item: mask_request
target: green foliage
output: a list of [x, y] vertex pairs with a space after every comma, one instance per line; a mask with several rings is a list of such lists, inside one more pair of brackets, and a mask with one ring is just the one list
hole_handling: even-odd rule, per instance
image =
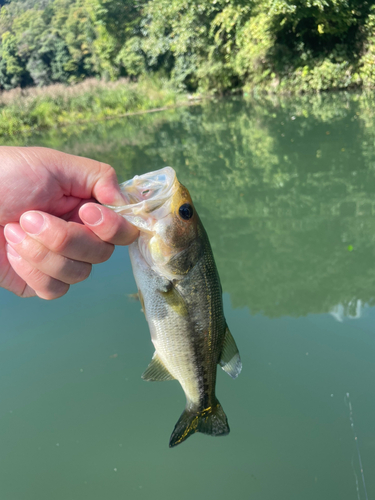
[[318, 91], [375, 85], [375, 8], [369, 0], [80, 0], [10, 0], [0, 10], [0, 89], [28, 86], [34, 84], [40, 86], [56, 82], [76, 83], [91, 75], [111, 80], [123, 76], [136, 77], [152, 73], [167, 75], [181, 90], [223, 92], [238, 88], [288, 92], [305, 91]]
[[108, 162], [115, 167], [121, 181], [138, 174], [170, 165], [175, 168], [182, 183], [188, 187], [210, 237], [225, 292], [230, 294], [233, 305], [272, 317], [332, 312], [340, 304], [348, 314], [359, 301], [375, 305], [375, 271], [373, 266], [375, 242], [375, 150], [375, 97], [372, 92], [359, 94], [343, 92], [287, 97], [212, 99], [191, 107], [182, 107], [159, 113], [129, 117], [123, 120], [90, 124], [77, 124], [73, 127], [29, 138], [17, 137], [17, 143], [43, 145]]
[[365, 38], [364, 47], [363, 53], [360, 61], [359, 70], [359, 77], [361, 78], [364, 87], [375, 87], [375, 6], [372, 6], [367, 20], [364, 27]]
[[[75, 83], [89, 76], [98, 76], [111, 79], [127, 74], [134, 74], [135, 57], [124, 57], [124, 52], [134, 49], [128, 42], [137, 31], [141, 6], [139, 2], [131, 0], [48, 0], [32, 2], [28, 0], [14, 0], [2, 7], [0, 14], [0, 33], [1, 37], [0, 52], [0, 88], [6, 89], [33, 84], [40, 86], [56, 82]], [[126, 68], [130, 64], [132, 69], [127, 73]]]
[[68, 87], [60, 84], [53, 85], [43, 89], [31, 89], [24, 91], [16, 89], [0, 95], [0, 136], [16, 136], [20, 134], [30, 134], [33, 130], [49, 128], [93, 120], [100, 120], [123, 115], [130, 112], [145, 111], [163, 106], [173, 106], [181, 97], [169, 82], [143, 78], [136, 84], [121, 79], [115, 82], [107, 82], [89, 79], [79, 84], [73, 85]]
[[25, 72], [21, 59], [17, 52], [17, 41], [15, 36], [8, 31], [7, 31], [2, 34], [2, 42], [0, 48], [0, 85], [5, 89], [13, 88], [20, 85]]

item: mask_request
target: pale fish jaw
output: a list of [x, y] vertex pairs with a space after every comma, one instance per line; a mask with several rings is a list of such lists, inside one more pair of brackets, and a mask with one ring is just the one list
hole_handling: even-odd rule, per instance
[[164, 217], [169, 214], [169, 203], [167, 203], [172, 197], [176, 176], [174, 169], [169, 167], [137, 176], [119, 185], [126, 204], [122, 206], [107, 206], [120, 215], [121, 215], [142, 231], [151, 232], [155, 221]]

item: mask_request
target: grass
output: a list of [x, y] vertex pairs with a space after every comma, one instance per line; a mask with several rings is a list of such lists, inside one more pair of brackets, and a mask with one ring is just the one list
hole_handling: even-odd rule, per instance
[[157, 108], [174, 106], [180, 102], [187, 101], [187, 96], [179, 93], [167, 81], [152, 79], [143, 79], [135, 83], [122, 78], [115, 82], [106, 82], [92, 78], [75, 85], [69, 86], [57, 84], [42, 88], [16, 89], [0, 93], [0, 137], [10, 137], [22, 134], [29, 134], [35, 131], [74, 124], [119, 117], [127, 114], [146, 111]]

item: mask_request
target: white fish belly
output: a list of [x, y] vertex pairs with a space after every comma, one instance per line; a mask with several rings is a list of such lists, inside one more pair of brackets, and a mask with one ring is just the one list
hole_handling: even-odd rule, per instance
[[143, 258], [140, 252], [136, 241], [129, 248], [133, 271], [137, 286], [143, 297], [145, 315], [148, 322], [152, 340], [156, 351], [164, 365], [174, 378], [178, 380], [185, 392], [188, 404], [199, 405], [199, 384], [191, 339], [192, 332], [189, 332], [189, 324], [186, 316], [179, 314], [179, 311], [169, 305], [160, 290], [165, 291], [167, 280], [153, 271]]

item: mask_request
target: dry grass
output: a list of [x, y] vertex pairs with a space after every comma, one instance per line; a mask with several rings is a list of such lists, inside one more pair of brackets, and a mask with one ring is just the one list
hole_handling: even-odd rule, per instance
[[128, 79], [122, 78], [114, 82], [101, 80], [94, 78], [89, 78], [81, 82], [70, 86], [59, 83], [44, 87], [32, 87], [24, 89], [17, 88], [7, 91], [0, 92], [0, 106], [7, 106], [21, 103], [28, 104], [36, 99], [49, 98], [53, 100], [62, 99], [67, 102], [73, 98], [79, 97], [87, 93], [95, 93], [99, 91], [108, 90], [112, 91], [117, 89], [126, 87], [127, 89], [134, 88], [138, 84], [130, 83]]
[[44, 129], [73, 123], [105, 119], [123, 115], [127, 113], [145, 111], [155, 108], [175, 105], [178, 100], [183, 99], [169, 83], [160, 80], [150, 79], [143, 79], [138, 82], [131, 82], [126, 79], [120, 79], [114, 82], [109, 82], [92, 78], [77, 84], [69, 86], [58, 84], [40, 88], [18, 89], [2, 92], [0, 96], [0, 136], [11, 136], [21, 133], [27, 133], [39, 129]]

